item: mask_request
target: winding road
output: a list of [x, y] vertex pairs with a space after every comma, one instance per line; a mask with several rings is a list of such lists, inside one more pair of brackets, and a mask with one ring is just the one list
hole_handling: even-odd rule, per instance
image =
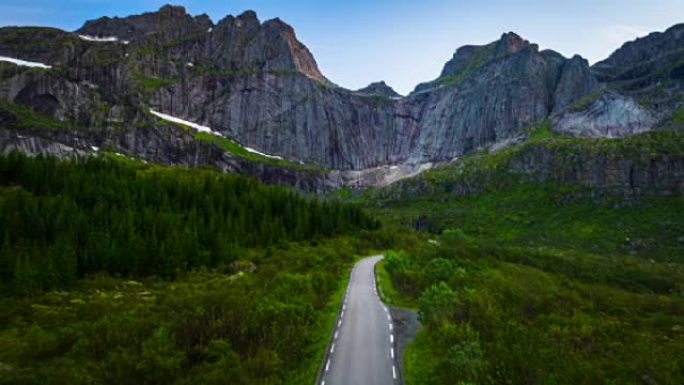
[[399, 375], [395, 351], [395, 340], [391, 316], [388, 308], [380, 301], [375, 284], [374, 265], [384, 257], [376, 256], [362, 259], [354, 266], [343, 304], [321, 376], [320, 385], [390, 385], [399, 383]]

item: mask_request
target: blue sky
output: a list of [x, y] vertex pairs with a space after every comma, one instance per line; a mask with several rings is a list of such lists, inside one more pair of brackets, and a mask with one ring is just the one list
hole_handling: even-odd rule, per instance
[[[294, 26], [300, 39], [310, 48], [324, 74], [339, 85], [353, 89], [360, 88], [373, 81], [384, 80], [402, 94], [409, 92], [417, 83], [435, 78], [457, 47], [467, 44], [483, 44], [498, 39], [503, 32], [513, 31], [544, 48], [551, 48], [567, 56], [579, 54], [593, 62], [604, 58], [625, 41], [684, 22], [684, 0], [551, 0], [541, 1], [487, 0], [471, 1], [449, 0], [253, 0], [196, 1], [171, 2], [185, 6], [191, 14], [208, 13], [215, 22], [228, 14], [238, 14], [248, 9], [254, 9], [262, 20], [279, 17]], [[169, 1], [137, 0], [2, 0], [0, 7], [0, 25], [47, 25], [69, 30], [77, 29], [86, 20], [105, 15], [122, 16], [155, 10]]]

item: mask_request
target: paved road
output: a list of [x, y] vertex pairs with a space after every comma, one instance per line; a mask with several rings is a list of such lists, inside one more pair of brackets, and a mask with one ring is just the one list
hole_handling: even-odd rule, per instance
[[320, 385], [389, 385], [397, 383], [399, 375], [395, 361], [394, 336], [389, 310], [380, 300], [377, 294], [375, 282], [374, 266], [383, 256], [377, 256], [364, 259], [357, 263], [353, 269], [343, 306], [325, 364]]

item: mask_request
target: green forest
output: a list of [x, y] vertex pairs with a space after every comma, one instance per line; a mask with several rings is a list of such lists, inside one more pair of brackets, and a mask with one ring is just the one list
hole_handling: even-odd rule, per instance
[[356, 206], [305, 198], [286, 188], [264, 186], [251, 179], [212, 171], [162, 167], [104, 158], [61, 160], [43, 157], [30, 158], [16, 154], [0, 157], [0, 272], [3, 286], [0, 298], [0, 384], [306, 384], [314, 382], [349, 271], [356, 257], [387, 246], [377, 222]]
[[165, 168], [152, 166], [136, 168], [128, 164], [107, 159], [93, 158], [64, 161], [43, 157], [31, 158], [15, 154], [0, 158], [0, 278], [7, 289], [21, 294], [68, 286], [74, 280], [96, 272], [105, 272], [119, 276], [141, 277], [154, 275], [168, 278], [199, 267], [214, 267], [234, 262], [243, 248], [266, 247], [289, 241], [312, 240], [377, 227], [377, 223], [356, 207], [332, 202], [320, 202], [315, 199], [307, 200], [284, 188], [266, 187], [251, 179], [234, 175], [221, 175], [216, 172]]

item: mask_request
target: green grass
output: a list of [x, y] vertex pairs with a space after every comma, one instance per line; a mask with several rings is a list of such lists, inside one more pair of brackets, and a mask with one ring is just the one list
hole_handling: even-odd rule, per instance
[[196, 140], [213, 144], [234, 155], [252, 161], [265, 164], [307, 172], [322, 173], [327, 171], [324, 167], [311, 164], [300, 164], [281, 159], [276, 159], [268, 157], [248, 151], [242, 146], [234, 140], [224, 137], [202, 132], [200, 132], [195, 135]]
[[25, 129], [31, 131], [41, 130], [54, 131], [68, 131], [82, 129], [74, 124], [66, 122], [61, 122], [40, 113], [29, 108], [6, 99], [0, 97], [0, 112], [16, 118], [16, 123], [19, 128]]
[[142, 85], [144, 89], [149, 90], [156, 90], [165, 87], [167, 87], [178, 82], [180, 79], [164, 78], [159, 78], [147, 77], [142, 80]]
[[143, 76], [139, 76], [134, 80], [138, 90], [142, 93], [148, 94], [153, 93], [163, 88], [179, 83], [182, 80], [179, 78], [162, 78]]
[[684, 124], [684, 107], [680, 107], [675, 113], [673, 117], [673, 121], [675, 124], [682, 125]]
[[551, 122], [548, 120], [543, 121], [543, 122], [533, 125], [524, 131], [528, 133], [530, 141], [543, 141], [549, 139], [558, 139], [563, 138], [563, 136], [553, 131]]
[[417, 300], [408, 298], [400, 293], [394, 286], [390, 276], [385, 267], [385, 261], [383, 260], [377, 264], [375, 269], [377, 282], [379, 290], [379, 294], [383, 302], [394, 307], [412, 310], [416, 310], [418, 306]]
[[471, 77], [493, 59], [493, 55], [496, 47], [496, 42], [488, 45], [481, 47], [475, 55], [469, 62], [465, 69], [456, 74], [446, 76], [438, 80], [441, 86], [451, 87], [462, 83]]
[[580, 100], [570, 106], [569, 109], [570, 111], [575, 112], [583, 111], [600, 98], [606, 91], [604, 88], [600, 88], [594, 91]]

